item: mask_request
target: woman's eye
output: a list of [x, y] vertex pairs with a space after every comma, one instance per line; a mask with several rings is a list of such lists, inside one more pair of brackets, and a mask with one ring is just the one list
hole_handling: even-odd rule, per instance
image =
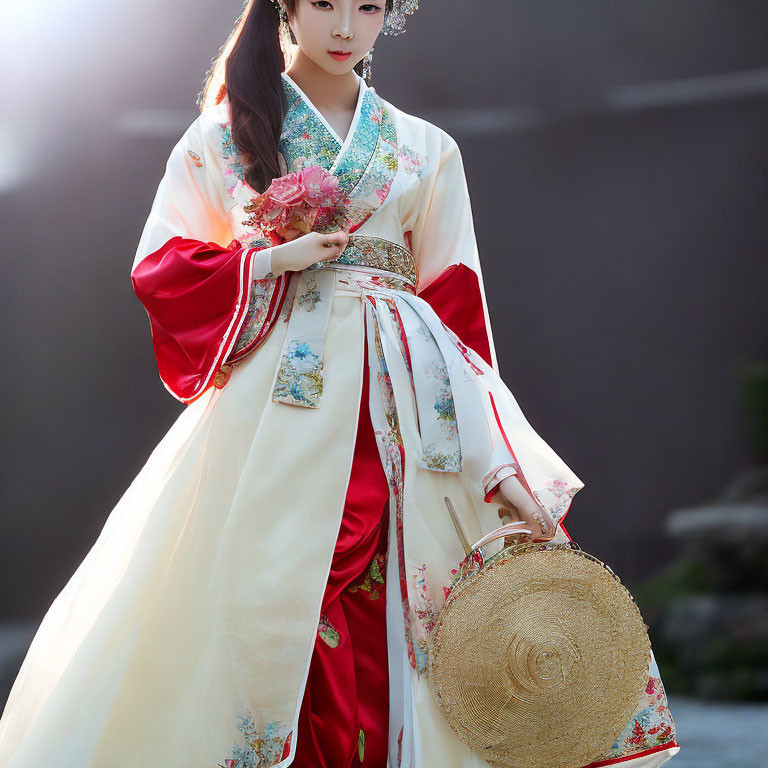
[[367, 13], [374, 13], [381, 9], [381, 7], [375, 4], [367, 3], [360, 6], [360, 9]]
[[315, 7], [322, 8], [328, 8], [332, 7], [330, 2], [327, 1], [329, 0], [316, 0], [318, 1], [311, 4]]

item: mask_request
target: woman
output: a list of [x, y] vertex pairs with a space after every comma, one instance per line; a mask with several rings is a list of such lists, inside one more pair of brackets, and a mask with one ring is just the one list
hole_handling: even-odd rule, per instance
[[[164, 766], [246, 768], [276, 765], [468, 768], [485, 764], [452, 734], [427, 686], [429, 630], [464, 553], [443, 499], [450, 497], [472, 542], [500, 525], [500, 518], [519, 522], [520, 538], [568, 540], [563, 521], [582, 482], [529, 425], [498, 373], [464, 173], [458, 145], [444, 130], [399, 110], [379, 96], [353, 68], [370, 71], [371, 50], [379, 32], [399, 33], [415, 0], [250, 0], [207, 80], [200, 114], [172, 151], [138, 247], [130, 279], [148, 314], [162, 382], [186, 407], [118, 503], [92, 549], [45, 616], [17, 678], [0, 724], [0, 764], [6, 768]], [[674, 752], [674, 733], [657, 671], [651, 659], [653, 689], [602, 764], [635, 759], [638, 766], [660, 765]], [[344, 202], [337, 226], [271, 229], [257, 202], [268, 186], [284, 207], [305, 194], [317, 178]], [[286, 72], [282, 49], [294, 48]]]

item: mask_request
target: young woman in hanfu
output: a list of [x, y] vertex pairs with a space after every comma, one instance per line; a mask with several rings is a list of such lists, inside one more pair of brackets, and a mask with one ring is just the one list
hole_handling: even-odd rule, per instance
[[[475, 768], [486, 764], [451, 731], [427, 684], [429, 631], [465, 554], [443, 498], [450, 497], [471, 542], [499, 527], [502, 518], [523, 521], [532, 539], [568, 541], [563, 521], [582, 482], [530, 426], [498, 372], [462, 159], [457, 144], [443, 129], [399, 110], [369, 87], [370, 52], [379, 32], [398, 33], [415, 0], [251, 0], [208, 77], [200, 114], [173, 149], [138, 247], [130, 279], [147, 312], [162, 382], [186, 406], [113, 510], [95, 544], [44, 617], [18, 675], [0, 723], [0, 765], [6, 768], [249, 768], [291, 764], [305, 768]], [[627, 761], [644, 768], [661, 764], [674, 750], [674, 732], [655, 664], [646, 698], [603, 764]], [[324, 197], [328, 202], [291, 221], [278, 216]]]

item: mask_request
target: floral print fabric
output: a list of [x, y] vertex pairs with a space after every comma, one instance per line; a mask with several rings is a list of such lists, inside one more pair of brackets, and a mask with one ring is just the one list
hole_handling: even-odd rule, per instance
[[290, 727], [284, 723], [277, 721], [267, 722], [263, 729], [259, 729], [255, 722], [253, 713], [247, 708], [245, 713], [240, 715], [237, 728], [242, 735], [241, 742], [233, 745], [231, 756], [219, 764], [219, 768], [265, 768], [276, 765], [287, 753], [290, 746]]
[[647, 685], [636, 710], [614, 744], [598, 762], [605, 760], [621, 759], [640, 754], [667, 744], [671, 745], [676, 743], [676, 727], [668, 703], [666, 694], [653, 653], [651, 653], [649, 664], [649, 676]]
[[313, 408], [320, 407], [323, 388], [323, 360], [325, 337], [336, 279], [335, 272], [331, 270], [310, 272], [303, 271], [297, 275], [298, 279], [282, 354], [272, 394], [273, 401]]
[[288, 77], [283, 77], [283, 86], [288, 102], [288, 108], [279, 145], [284, 164], [288, 172], [295, 172], [308, 165], [318, 165], [338, 177], [341, 189], [356, 203], [352, 206], [350, 220], [353, 225], [361, 225], [386, 199], [398, 168], [398, 152], [396, 131], [389, 113], [373, 90], [365, 87], [356, 112], [349, 140], [342, 146]]

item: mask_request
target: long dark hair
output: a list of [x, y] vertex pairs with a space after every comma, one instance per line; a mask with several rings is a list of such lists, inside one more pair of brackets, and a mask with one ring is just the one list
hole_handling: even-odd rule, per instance
[[[286, 68], [279, 38], [279, 14], [272, 0], [245, 0], [244, 8], [233, 30], [213, 61], [197, 100], [201, 111], [212, 104], [220, 103], [226, 93], [229, 99], [231, 110], [232, 138], [241, 156], [245, 170], [245, 180], [255, 190], [261, 192], [280, 174], [278, 159], [279, 141], [287, 108], [287, 102], [281, 81], [281, 73]], [[293, 16], [296, 0], [284, 0], [288, 13]], [[392, 0], [386, 0], [385, 13], [391, 12]], [[361, 75], [362, 61], [354, 69]]]

